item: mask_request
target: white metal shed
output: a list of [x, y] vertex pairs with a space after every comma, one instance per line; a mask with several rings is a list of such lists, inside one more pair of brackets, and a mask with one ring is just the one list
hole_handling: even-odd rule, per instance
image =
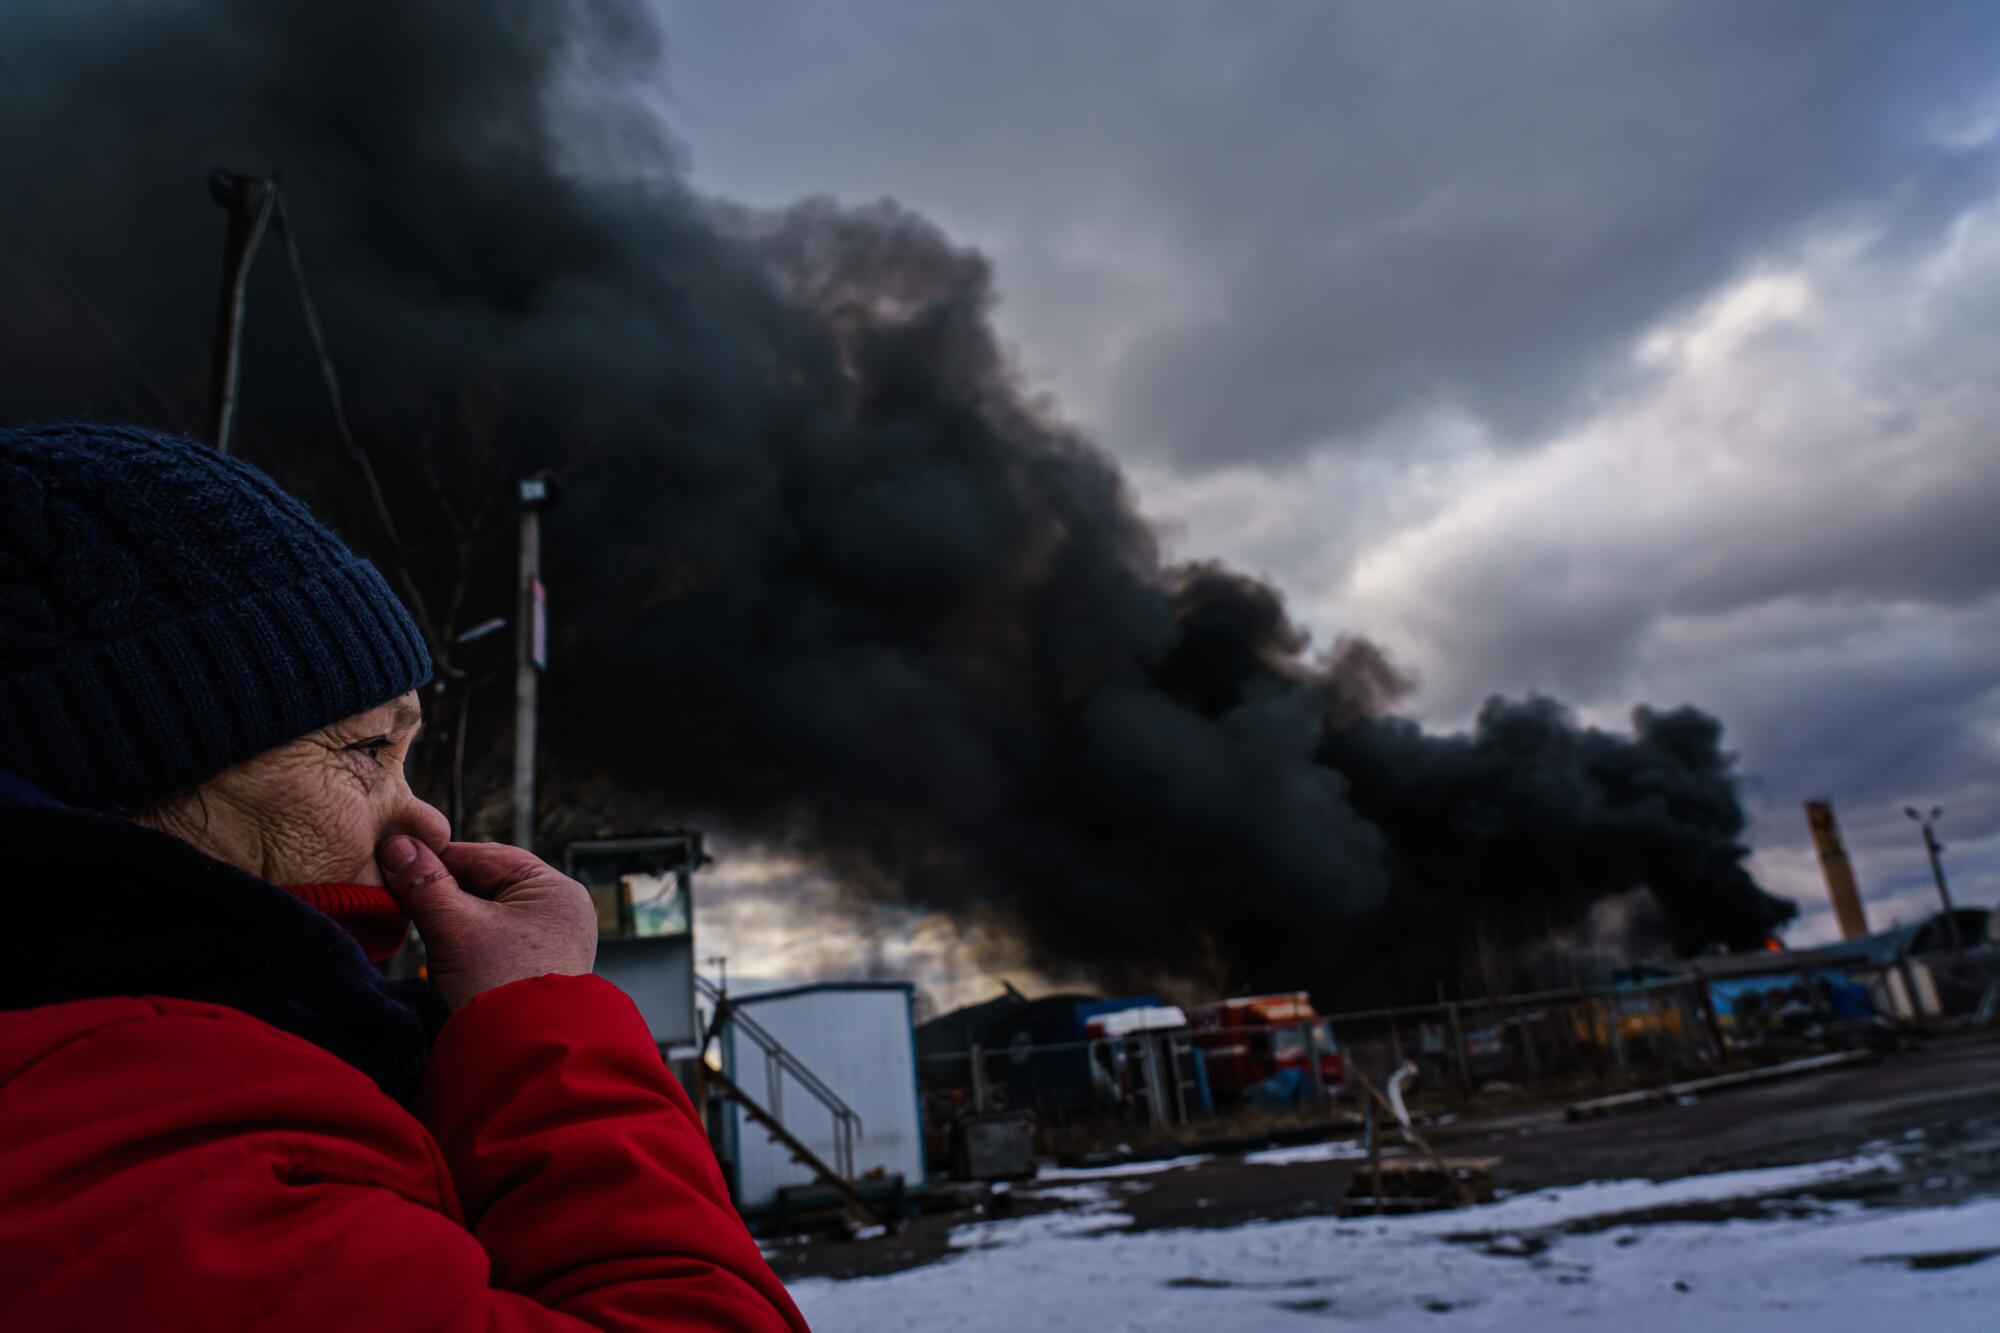
[[[819, 984], [730, 998], [730, 1006], [741, 1009], [859, 1114], [861, 1124], [853, 1145], [853, 1171], [864, 1188], [870, 1171], [901, 1177], [906, 1191], [922, 1190], [926, 1175], [914, 1033], [914, 986], [900, 981]], [[758, 1045], [734, 1023], [725, 1023], [719, 1043], [724, 1072], [826, 1162], [836, 1161], [834, 1116], [795, 1077], [769, 1062]], [[776, 1207], [780, 1189], [813, 1185], [813, 1173], [745, 1116], [741, 1107], [728, 1102], [724, 1128], [732, 1188], [740, 1209], [751, 1213]]]

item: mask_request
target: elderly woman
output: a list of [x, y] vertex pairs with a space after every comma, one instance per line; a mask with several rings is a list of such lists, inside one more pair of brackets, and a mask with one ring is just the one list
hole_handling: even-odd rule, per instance
[[[259, 471], [189, 440], [75, 423], [0, 432], [0, 850], [7, 915], [0, 941], [0, 1329], [803, 1329], [803, 1322], [731, 1207], [699, 1120], [625, 995], [593, 975], [595, 918], [585, 890], [519, 848], [452, 842], [445, 818], [413, 794], [403, 774], [430, 665], [420, 634], [378, 574]], [[394, 949], [412, 917], [432, 958], [428, 982], [387, 982], [372, 964]]]

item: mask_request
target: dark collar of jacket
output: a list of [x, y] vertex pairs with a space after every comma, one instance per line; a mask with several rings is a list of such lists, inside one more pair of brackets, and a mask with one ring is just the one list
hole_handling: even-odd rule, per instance
[[15, 1010], [105, 996], [157, 995], [227, 1005], [311, 1042], [363, 1071], [399, 1103], [412, 1097], [444, 1010], [426, 982], [385, 980], [341, 926], [274, 885], [218, 862], [179, 840], [120, 818], [56, 804], [0, 797], [0, 899], [6, 910], [0, 937], [0, 1010]]

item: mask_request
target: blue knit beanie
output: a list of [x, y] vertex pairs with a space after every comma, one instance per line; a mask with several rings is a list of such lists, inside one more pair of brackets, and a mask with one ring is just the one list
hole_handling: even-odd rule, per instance
[[408, 613], [377, 572], [258, 469], [198, 442], [133, 428], [64, 423], [0, 431], [0, 766], [68, 803], [96, 809], [128, 809], [187, 788], [239, 761], [418, 687], [432, 674], [426, 645]]

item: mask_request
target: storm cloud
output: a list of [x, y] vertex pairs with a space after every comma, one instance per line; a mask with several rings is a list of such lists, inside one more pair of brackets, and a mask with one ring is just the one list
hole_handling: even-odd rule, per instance
[[2000, 193], [2000, 21], [1990, 6], [1746, 5], [1025, 5], [1003, 13], [873, 4], [767, 6], [745, 13], [667, 2], [686, 62], [674, 109], [691, 134], [695, 178], [761, 200], [803, 190], [906, 199], [995, 256], [1002, 326], [1021, 362], [1125, 462], [1172, 553], [1223, 555], [1286, 588], [1294, 614], [1323, 635], [1359, 629], [1390, 645], [1417, 680], [1402, 707], [1447, 728], [1470, 722], [1491, 690], [1553, 690], [1608, 725], [1643, 698], [1700, 698], [1727, 718], [1745, 770], [1759, 876], [1808, 908], [1795, 940], [1832, 931], [1798, 803], [1832, 794], [1878, 920], [1910, 919], [1936, 901], [1904, 803], [1943, 803], [1955, 893], [1976, 902], [2000, 901], [2000, 577], [1989, 516], [1999, 509], [1995, 202]]
[[1830, 210], [1889, 201], [1896, 238], [1925, 239], [1990, 186], [1990, 156], [1953, 136], [1987, 112], [2000, 22], [1987, 5], [1927, 6], [1922, 15], [1870, 4], [1576, 6], [1569, 4], [1032, 4], [958, 10], [870, 3], [666, 7], [689, 55], [683, 81], [699, 136], [696, 173], [736, 192], [891, 194], [929, 210], [994, 253], [1022, 310], [1005, 316], [1027, 359], [1129, 458], [1158, 458], [1184, 468], [1294, 459], [1315, 448], [1393, 447], [1401, 426], [1434, 413], [1470, 415], [1504, 440], [1523, 444], [1588, 410], [1623, 376], [1625, 344]]
[[[1421, 995], [1464, 982], [1471, 942], [1524, 946], [1642, 887], [1660, 908], [1653, 945], [1754, 944], [1791, 912], [1751, 877], [1735, 760], [1713, 715], [1681, 706], [1583, 719], [1527, 683], [1442, 735], [1393, 715], [1412, 682], [1367, 639], [1314, 639], [1272, 582], [1215, 561], [1168, 558], [1113, 459], [1033, 391], [995, 330], [993, 262], [908, 206], [814, 200], [772, 211], [725, 204], [686, 184], [686, 149], [648, 116], [666, 43], [642, 9], [613, 3], [492, 5], [473, 23], [456, 6], [374, 3], [298, 14], [219, 0], [203, 5], [20, 6], [4, 21], [19, 123], [7, 169], [37, 187], [14, 203], [6, 415], [94, 413], [171, 423], [199, 412], [220, 218], [198, 192], [209, 166], [280, 164], [362, 433], [395, 482], [420, 581], [448, 568], [466, 525], [528, 465], [557, 465], [571, 497], [549, 525], [559, 629], [544, 703], [558, 822], [599, 796], [703, 818], [824, 867], [848, 897], [1003, 931], [1038, 964], [1130, 986], [1174, 980], [1211, 989], [1311, 986], [1333, 1001]], [[1285, 450], [1271, 415], [1361, 427], [1395, 417], [1409, 372], [1350, 349], [1432, 343], [1367, 309], [1322, 328], [1324, 395], [1213, 383], [1162, 417], [1242, 459]], [[253, 287], [244, 450], [328, 506], [379, 551], [340, 457], [304, 340], [277, 335], [292, 297], [271, 265]], [[1438, 330], [1438, 363], [1503, 434], [1561, 418], [1505, 408], [1515, 371], [1482, 381]], [[505, 602], [504, 558], [441, 618], [444, 635]], [[1222, 183], [1242, 201], [1283, 198], [1284, 171]], [[1197, 41], [1183, 52], [1193, 78], [1219, 50]], [[1009, 177], [968, 143], [965, 170]], [[1193, 393], [1170, 347], [1153, 362]], [[1168, 123], [1159, 144], [1204, 143]], [[450, 480], [426, 503], [427, 472]]]

